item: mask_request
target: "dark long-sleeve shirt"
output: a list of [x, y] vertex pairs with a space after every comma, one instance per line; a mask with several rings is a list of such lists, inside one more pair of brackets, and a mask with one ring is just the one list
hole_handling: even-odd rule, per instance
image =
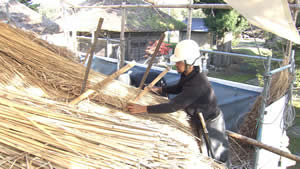
[[183, 110], [191, 116], [198, 112], [202, 112], [204, 117], [206, 120], [210, 119], [215, 116], [219, 111], [217, 104], [217, 100], [213, 90], [205, 74], [201, 73], [196, 69], [195, 69], [186, 76], [183, 73], [179, 81], [176, 85], [162, 88], [164, 92], [174, 94], [178, 94], [167, 103], [164, 103], [155, 105], [147, 106], [148, 113], [169, 113], [174, 112], [179, 110]]

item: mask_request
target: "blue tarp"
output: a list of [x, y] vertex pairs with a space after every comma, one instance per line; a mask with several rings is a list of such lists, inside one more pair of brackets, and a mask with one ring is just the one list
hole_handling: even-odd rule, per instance
[[[261, 93], [254, 91], [242, 89], [238, 87], [234, 87], [227, 85], [215, 82], [211, 82], [213, 88], [215, 92], [218, 102], [218, 104], [223, 112], [226, 124], [226, 129], [233, 131], [237, 131], [238, 126], [240, 125], [247, 112], [249, 112], [253, 104], [257, 97]], [[117, 64], [113, 62], [107, 61], [97, 57], [94, 57], [92, 63], [92, 69], [99, 72], [103, 74], [109, 75], [113, 73], [117, 70]], [[177, 82], [180, 78], [180, 74], [176, 73], [170, 73], [165, 74], [164, 79], [167, 85], [171, 85]], [[145, 72], [146, 68], [140, 66], [136, 66], [131, 69], [133, 75], [139, 72]], [[150, 69], [154, 72], [160, 73], [162, 71]], [[171, 97], [173, 96], [168, 96]]]

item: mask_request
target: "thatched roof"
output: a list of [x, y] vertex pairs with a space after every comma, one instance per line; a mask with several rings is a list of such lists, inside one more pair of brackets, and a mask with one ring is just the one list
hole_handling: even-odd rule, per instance
[[[12, 24], [19, 28], [25, 29], [26, 30], [30, 30], [39, 34], [49, 34], [58, 33], [59, 31], [59, 25], [36, 12], [15, 0], [9, 0], [8, 4], [6, 3], [0, 3], [0, 20], [7, 22], [10, 21], [10, 24]], [[7, 12], [6, 6], [8, 6], [9, 15]], [[9, 19], [7, 18], [10, 17]]]
[[[169, 30], [180, 30], [185, 28], [185, 24], [181, 22], [170, 16], [158, 9], [148, 8], [131, 8], [127, 10], [127, 17], [125, 29], [126, 32], [163, 32]], [[75, 29], [81, 31], [95, 31], [98, 21], [100, 17], [104, 18], [104, 22], [101, 29], [106, 30], [120, 32], [121, 30], [121, 20], [122, 18], [121, 9], [108, 9], [90, 8], [88, 9], [81, 9], [73, 15], [66, 18], [66, 20], [60, 19], [60, 23], [64, 24], [66, 29], [71, 30]], [[102, 5], [121, 4], [123, 1], [110, 1], [108, 2], [100, 0], [95, 0], [93, 1], [88, 1], [79, 5], [86, 5], [93, 6]], [[130, 3], [138, 4], [142, 4], [145, 2], [137, 0], [136, 2], [130, 1]]]
[[[125, 108], [129, 100], [134, 99], [140, 90], [115, 80], [97, 90], [97, 94], [90, 97], [91, 101], [86, 100], [77, 106], [70, 106], [67, 101], [79, 95], [83, 76], [85, 71], [84, 65], [73, 62], [59, 55], [43, 45], [36, 43], [35, 39], [26, 33], [0, 22], [0, 57], [1, 61], [0, 98], [0, 146], [1, 150], [0, 159], [13, 159], [21, 154], [26, 154], [26, 160], [33, 161], [32, 165], [37, 168], [43, 164], [48, 164], [58, 169], [64, 169], [73, 167], [94, 169], [99, 168], [224, 168], [212, 160], [200, 155], [196, 139], [192, 134], [192, 130], [189, 124], [185, 112], [179, 111], [171, 114], [145, 115], [132, 115], [127, 113]], [[168, 101], [166, 99], [149, 93], [139, 100], [139, 104], [155, 104]], [[91, 70], [86, 88], [90, 88], [107, 77]], [[1, 163], [0, 168], [16, 167], [8, 163]], [[26, 165], [26, 161], [18, 158], [18, 164]], [[5, 151], [10, 153], [1, 153]]]

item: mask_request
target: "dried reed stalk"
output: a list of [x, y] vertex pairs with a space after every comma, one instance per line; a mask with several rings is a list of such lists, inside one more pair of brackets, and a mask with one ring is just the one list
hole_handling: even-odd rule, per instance
[[[288, 89], [291, 82], [290, 74], [288, 70], [285, 70], [272, 76], [270, 87], [269, 95], [267, 101], [267, 105], [269, 105], [280, 98], [285, 95]], [[239, 133], [245, 136], [256, 139], [257, 129], [257, 121], [259, 118], [259, 110], [261, 106], [262, 100], [262, 96], [259, 96], [256, 100], [250, 112], [248, 112], [247, 116], [246, 116], [244, 121], [241, 126], [240, 129]], [[239, 147], [235, 146], [238, 150], [242, 150], [248, 152], [248, 155], [239, 155], [243, 152], [241, 151], [236, 151], [238, 156], [239, 156], [241, 161], [246, 162], [247, 166], [251, 166], [253, 164], [251, 160], [254, 152], [254, 147], [251, 145], [249, 145], [239, 141], [236, 143], [241, 145]], [[288, 58], [285, 58], [280, 66], [284, 66], [288, 64]]]
[[[172, 168], [176, 167], [189, 168], [194, 165], [207, 168], [219, 168], [222, 166], [215, 163], [210, 159], [203, 157], [195, 150], [187, 147], [186, 143], [188, 135], [180, 133], [187, 138], [174, 139], [173, 135], [180, 134], [179, 130], [168, 129], [166, 124], [161, 124], [154, 121], [143, 120], [138, 117], [128, 115], [126, 121], [131, 120], [130, 123], [123, 123], [120, 117], [111, 115], [112, 111], [118, 111], [109, 109], [99, 112], [87, 112], [75, 109], [67, 105], [39, 98], [38, 99], [30, 98], [26, 96], [0, 90], [0, 145], [5, 145], [14, 148], [1, 150], [3, 165], [8, 166], [14, 164], [13, 168], [24, 168], [28, 166], [21, 157], [25, 152], [38, 158], [39, 160], [31, 164], [36, 167], [43, 165], [48, 161], [61, 168], [71, 168], [75, 166], [83, 168], [145, 168], [149, 167], [162, 168]], [[17, 164], [13, 161], [18, 157], [19, 157]]]
[[[270, 86], [270, 90], [267, 102], [267, 105], [269, 105], [280, 98], [285, 95], [288, 89], [291, 82], [290, 74], [288, 70], [284, 70], [284, 71], [278, 73], [273, 76], [272, 77]], [[258, 113], [261, 106], [262, 98], [260, 95], [256, 100], [251, 110], [247, 115], [245, 119], [240, 128], [240, 133], [245, 136], [256, 139], [257, 128], [256, 125], [257, 124], [257, 120], [259, 117]], [[289, 64], [288, 58], [284, 59], [281, 65], [282, 66]]]
[[[195, 167], [210, 168], [221, 168], [211, 160], [203, 157], [197, 153], [198, 149], [197, 143], [191, 135], [191, 130], [184, 113], [178, 112], [167, 115], [150, 115], [132, 116], [124, 113], [127, 101], [133, 99], [140, 90], [125, 85], [115, 80], [105, 87], [97, 91], [99, 95], [88, 98], [102, 105], [96, 106], [88, 101], [83, 102], [77, 107], [71, 107], [61, 102], [54, 102], [53, 100], [67, 102], [79, 95], [85, 69], [83, 65], [71, 62], [67, 58], [54, 53], [55, 51], [39, 44], [26, 33], [20, 30], [13, 28], [8, 25], [0, 23], [0, 71], [1, 75], [0, 84], [0, 138], [0, 144], [13, 148], [20, 152], [26, 152], [32, 156], [52, 162], [46, 164], [50, 167], [57, 165], [62, 168], [69, 168], [73, 165], [82, 168], [155, 168], [191, 168]], [[26, 156], [23, 160], [12, 161], [4, 164], [13, 168], [28, 168], [28, 165], [46, 165], [42, 162], [30, 163], [30, 156]], [[142, 104], [154, 104], [167, 101], [168, 100], [151, 94], [147, 94], [138, 101]], [[89, 88], [102, 80], [107, 76], [91, 71], [86, 88]], [[52, 100], [32, 99], [36, 96], [41, 96]], [[12, 157], [8, 154], [4, 154], [2, 158]], [[9, 88], [9, 93], [2, 91]], [[35, 94], [36, 91], [42, 91], [42, 93]], [[19, 94], [12, 93], [13, 90]]]

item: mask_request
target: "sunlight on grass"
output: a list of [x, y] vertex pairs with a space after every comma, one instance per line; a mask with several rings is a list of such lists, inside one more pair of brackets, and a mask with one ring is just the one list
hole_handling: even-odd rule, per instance
[[257, 49], [258, 48], [235, 48], [231, 50], [235, 53], [237, 53], [251, 55], [258, 55], [267, 56], [272, 55], [272, 54], [271, 50], [264, 48], [260, 48], [259, 50], [260, 50], [260, 54], [259, 52]]
[[254, 74], [241, 74], [229, 75], [225, 75], [222, 73], [213, 72], [209, 72], [208, 75], [210, 77], [211, 77], [227, 80], [236, 82], [245, 83], [249, 80], [256, 78], [256, 75]]

